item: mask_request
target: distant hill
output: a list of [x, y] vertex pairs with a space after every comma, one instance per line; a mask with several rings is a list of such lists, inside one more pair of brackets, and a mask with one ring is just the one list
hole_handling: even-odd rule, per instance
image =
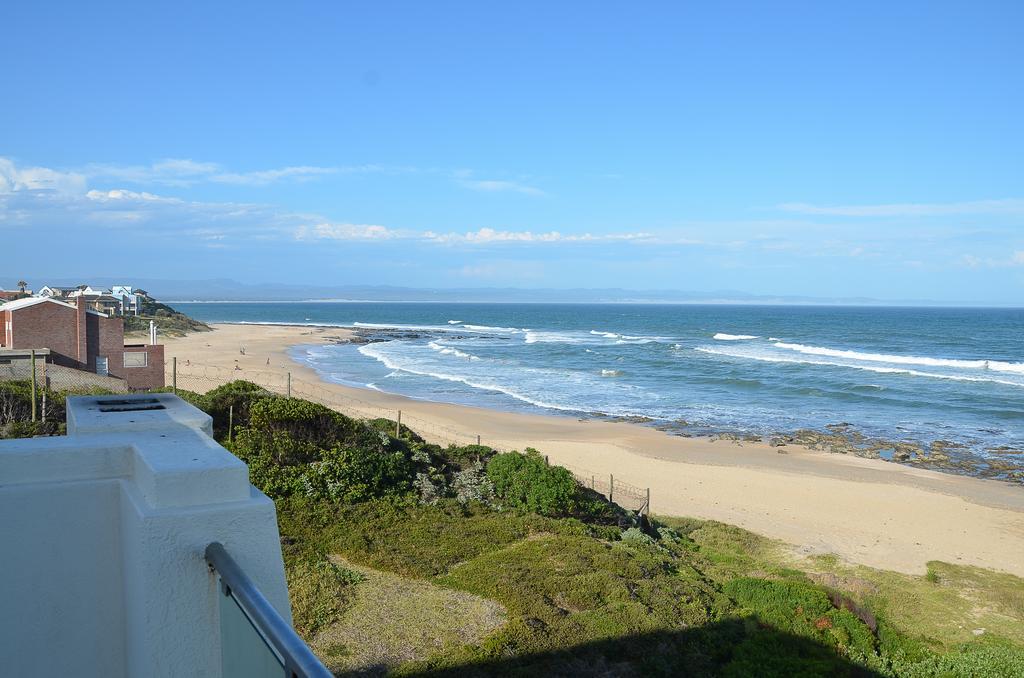
[[125, 333], [148, 331], [150, 321], [154, 321], [160, 333], [166, 336], [182, 336], [188, 332], [205, 331], [211, 331], [210, 327], [204, 323], [179, 312], [167, 305], [147, 296], [142, 299], [139, 316], [125, 315], [124, 320], [124, 329]]

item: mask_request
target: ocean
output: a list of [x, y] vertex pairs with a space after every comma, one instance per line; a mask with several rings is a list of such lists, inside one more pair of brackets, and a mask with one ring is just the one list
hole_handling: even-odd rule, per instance
[[837, 430], [886, 441], [912, 441], [926, 448], [936, 441], [949, 441], [967, 463], [982, 468], [996, 460], [1024, 460], [1017, 452], [1024, 450], [1024, 309], [610, 304], [529, 304], [320, 302], [226, 303], [174, 303], [180, 311], [208, 322], [308, 324], [358, 328], [371, 343], [295, 347], [292, 357], [311, 366], [326, 380], [426, 399], [505, 410], [570, 415], [638, 418], [689, 435], [721, 433], [766, 436], [803, 430]]

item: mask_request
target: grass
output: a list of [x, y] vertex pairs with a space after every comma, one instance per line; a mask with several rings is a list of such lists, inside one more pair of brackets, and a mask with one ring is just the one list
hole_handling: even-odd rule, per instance
[[347, 570], [358, 572], [363, 579], [354, 589], [351, 602], [333, 624], [312, 637], [311, 647], [326, 659], [327, 666], [334, 672], [357, 672], [361, 675], [383, 674], [405, 663], [424, 659], [436, 653], [445, 653], [479, 641], [504, 624], [505, 611], [500, 604], [468, 593], [438, 586], [430, 582], [362, 567], [336, 557], [332, 561]]
[[[351, 505], [293, 500], [279, 503], [281, 529], [292, 557], [326, 553], [341, 554], [348, 568], [358, 569], [368, 580], [355, 586], [355, 595], [383, 601], [407, 601], [393, 614], [379, 614], [376, 608], [359, 613], [349, 606], [313, 642], [326, 661], [337, 667], [386, 666], [398, 674], [517, 675], [538, 672], [554, 675], [579, 675], [603, 666], [609, 675], [715, 675], [733, 665], [733, 673], [766, 660], [762, 654], [788, 647], [772, 675], [792, 675], [796, 669], [815, 671], [809, 675], [856, 675], [865, 671], [843, 654], [844, 643], [852, 647], [874, 636], [856, 619], [831, 605], [823, 590], [804, 580], [805, 595], [813, 596], [820, 608], [808, 609], [806, 627], [778, 629], [757, 617], [760, 608], [738, 603], [704, 568], [709, 566], [727, 580], [721, 561], [732, 560], [730, 567], [739, 568], [740, 550], [724, 558], [711, 558], [687, 535], [624, 541], [606, 539], [606, 528], [594, 529], [574, 519], [554, 519], [443, 502], [432, 507], [390, 500]], [[473, 595], [472, 601], [492, 601], [506, 610], [506, 623], [474, 639], [439, 622], [438, 589]], [[690, 535], [710, 538], [715, 526], [697, 525]], [[728, 531], [713, 541], [732, 547], [727, 537], [743, 534]], [[830, 620], [827, 630], [813, 626], [823, 616]], [[420, 589], [408, 582], [421, 579]], [[374, 632], [362, 639], [366, 627]]]

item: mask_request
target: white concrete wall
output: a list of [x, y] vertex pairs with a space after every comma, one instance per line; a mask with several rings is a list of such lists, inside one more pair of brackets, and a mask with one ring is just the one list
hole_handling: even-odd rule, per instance
[[[207, 544], [219, 540], [287, 621], [291, 619], [273, 503], [249, 484], [246, 466], [209, 438], [210, 417], [175, 397], [162, 394], [141, 396], [81, 397], [69, 399], [69, 436], [0, 442], [0, 675], [43, 677], [221, 677], [217, 584], [202, 557]], [[100, 412], [102, 401], [155, 399], [163, 409], [129, 412]]]

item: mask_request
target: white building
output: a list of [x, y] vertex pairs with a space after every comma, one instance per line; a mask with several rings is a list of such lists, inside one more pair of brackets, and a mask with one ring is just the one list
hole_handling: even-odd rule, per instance
[[273, 503], [249, 483], [247, 466], [211, 439], [211, 417], [169, 393], [137, 396], [83, 396], [68, 398], [68, 436], [0, 441], [0, 602], [0, 674], [7, 676], [106, 678], [330, 676], [290, 627], [290, 609]]

